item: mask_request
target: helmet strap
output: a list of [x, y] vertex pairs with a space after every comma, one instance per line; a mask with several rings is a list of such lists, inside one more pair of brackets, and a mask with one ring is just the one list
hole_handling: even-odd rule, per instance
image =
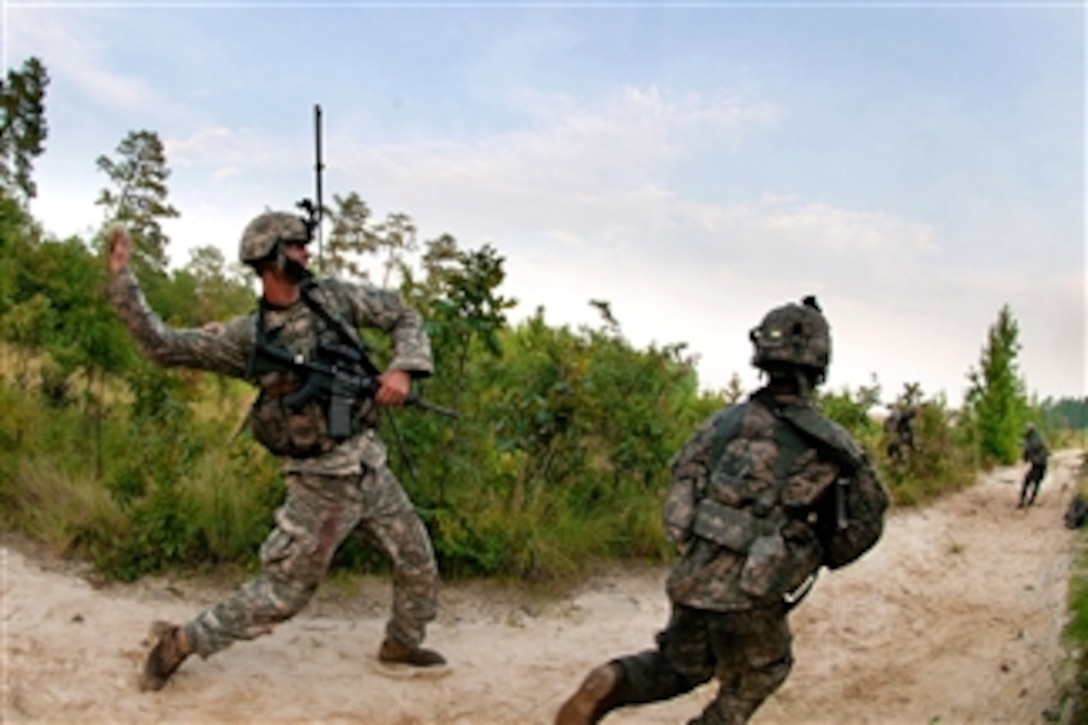
[[820, 382], [819, 377], [814, 377], [812, 373], [803, 368], [793, 365], [783, 364], [769, 368], [761, 369], [761, 373], [765, 374], [767, 378], [767, 386], [795, 395], [803, 399], [810, 399], [813, 395], [815, 386]]
[[799, 369], [794, 368], [793, 372], [797, 384], [799, 396], [804, 399], [810, 398], [812, 394], [812, 386], [807, 376]]
[[300, 283], [308, 276], [308, 272], [304, 266], [288, 257], [285, 250], [285, 246], [282, 241], [276, 243], [274, 254], [274, 263], [277, 271], [291, 281], [296, 283]]

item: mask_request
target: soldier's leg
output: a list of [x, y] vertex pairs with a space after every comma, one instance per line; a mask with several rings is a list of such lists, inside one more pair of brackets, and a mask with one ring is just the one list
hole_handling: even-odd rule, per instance
[[716, 673], [720, 684], [717, 696], [707, 706], [699, 718], [691, 721], [691, 725], [740, 725], [747, 722], [756, 710], [786, 679], [792, 666], [792, 639], [784, 606], [724, 615], [711, 622], [711, 640], [718, 666]]
[[387, 639], [409, 647], [418, 647], [424, 638], [426, 625], [435, 618], [438, 583], [438, 569], [430, 538], [425, 526], [399, 482], [388, 467], [384, 466], [376, 472], [368, 471], [363, 480], [364, 516], [360, 523], [366, 534], [391, 562], [393, 582], [393, 612], [386, 628]]
[[207, 657], [239, 640], [249, 640], [270, 632], [273, 625], [291, 618], [310, 601], [327, 569], [337, 548], [359, 521], [358, 478], [288, 475], [286, 501], [275, 513], [276, 525], [260, 548], [261, 574], [244, 585], [236, 594], [204, 611], [184, 627], [185, 637], [201, 657]]
[[579, 688], [561, 707], [556, 718], [556, 725], [583, 725], [597, 722], [606, 714], [616, 708], [666, 700], [685, 693], [706, 682], [714, 675], [715, 667], [706, 620], [710, 613], [678, 605], [674, 607], [667, 628], [657, 635], [657, 648], [613, 660], [591, 671]]
[[1031, 466], [1025, 474], [1021, 484], [1019, 498], [1018, 507], [1024, 507], [1027, 503], [1029, 492], [1031, 485], [1032, 473], [1035, 466]]
[[710, 680], [715, 673], [715, 661], [711, 645], [709, 623], [719, 614], [678, 605], [673, 608], [667, 627], [656, 636], [657, 648], [616, 661], [623, 667], [625, 679], [630, 685], [624, 691], [623, 704], [639, 704], [664, 700], [683, 694]]
[[1032, 482], [1027, 503], [1029, 505], [1033, 504], [1037, 495], [1046, 471], [1046, 464], [1033, 464], [1029, 473]]

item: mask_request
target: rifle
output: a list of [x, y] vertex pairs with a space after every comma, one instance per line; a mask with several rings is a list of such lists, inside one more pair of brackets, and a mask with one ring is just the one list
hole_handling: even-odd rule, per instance
[[[303, 378], [303, 385], [285, 397], [285, 403], [296, 412], [314, 398], [329, 400], [328, 426], [330, 436], [337, 440], [343, 440], [351, 436], [352, 408], [356, 400], [372, 397], [382, 387], [377, 375], [362, 371], [368, 367], [360, 351], [343, 344], [320, 343], [314, 360], [307, 360], [301, 355], [292, 354], [284, 348], [268, 345], [257, 345], [255, 359], [254, 373], [291, 371]], [[422, 399], [414, 392], [410, 392], [406, 404], [453, 418], [460, 417], [456, 411]]]

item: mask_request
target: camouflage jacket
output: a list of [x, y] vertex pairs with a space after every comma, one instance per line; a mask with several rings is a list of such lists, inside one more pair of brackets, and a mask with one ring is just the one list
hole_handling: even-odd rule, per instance
[[[269, 381], [249, 378], [249, 364], [256, 347], [258, 312], [238, 317], [226, 323], [219, 332], [195, 328], [171, 328], [149, 307], [135, 277], [129, 269], [112, 277], [107, 288], [108, 298], [145, 356], [163, 366], [199, 369], [248, 380], [255, 385], [266, 385]], [[378, 329], [390, 334], [393, 345], [393, 356], [387, 368], [407, 371], [414, 377], [426, 377], [434, 371], [430, 343], [417, 312], [405, 305], [398, 293], [365, 284], [353, 284], [332, 279], [322, 279], [315, 284], [312, 294], [315, 300], [354, 334], [363, 326]], [[317, 455], [306, 458], [284, 457], [285, 469], [290, 472], [336, 475], [349, 475], [362, 471], [361, 463], [376, 469], [386, 462], [386, 449], [376, 431], [369, 428]], [[309, 359], [318, 342], [335, 335], [324, 322], [301, 300], [285, 309], [266, 309], [265, 328], [278, 344]]]
[[670, 598], [679, 604], [719, 611], [740, 610], [780, 602], [824, 565], [835, 568], [854, 560], [878, 540], [889, 499], [862, 451], [843, 429], [824, 417], [807, 404], [781, 404], [763, 389], [746, 401], [718, 412], [702, 425], [672, 461], [672, 482], [664, 507], [665, 528], [670, 538], [684, 549], [666, 584]]

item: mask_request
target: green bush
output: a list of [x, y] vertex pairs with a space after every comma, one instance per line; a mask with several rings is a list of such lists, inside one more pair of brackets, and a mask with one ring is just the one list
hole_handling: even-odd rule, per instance
[[[1088, 533], [1082, 528], [1077, 534], [1076, 554], [1069, 584], [1068, 605], [1068, 618], [1063, 631], [1063, 640], [1071, 653], [1072, 666], [1075, 672], [1068, 695], [1071, 700], [1068, 707], [1070, 716], [1067, 722], [1077, 723], [1088, 722]], [[1082, 452], [1081, 467], [1074, 486], [1074, 492], [1088, 498], [1088, 453]]]
[[877, 459], [883, 480], [888, 487], [896, 504], [911, 505], [922, 503], [943, 494], [959, 490], [972, 484], [976, 479], [977, 469], [973, 449], [957, 443], [960, 434], [942, 396], [919, 405], [917, 414], [914, 420], [915, 450], [908, 451], [904, 459], [900, 461], [890, 459], [887, 454], [887, 434], [882, 438]]

